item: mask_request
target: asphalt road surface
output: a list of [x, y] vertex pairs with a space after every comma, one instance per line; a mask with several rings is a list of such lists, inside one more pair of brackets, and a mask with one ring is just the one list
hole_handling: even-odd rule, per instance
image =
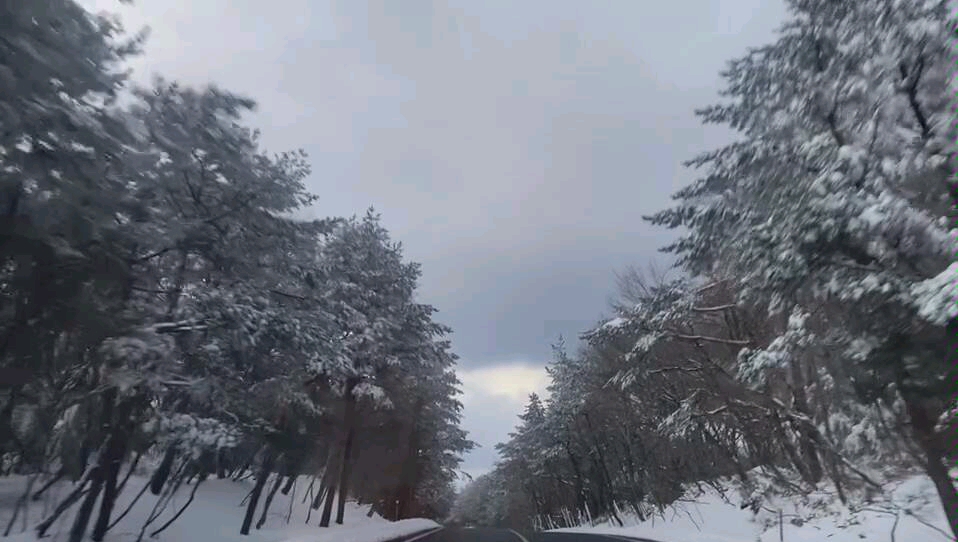
[[481, 528], [455, 528], [451, 527], [410, 536], [396, 541], [397, 542], [657, 542], [649, 539], [641, 539], [610, 535], [570, 533], [521, 533], [507, 529]]

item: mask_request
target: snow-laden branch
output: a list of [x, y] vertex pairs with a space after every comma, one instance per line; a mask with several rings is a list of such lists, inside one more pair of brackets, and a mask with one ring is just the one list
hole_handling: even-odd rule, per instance
[[700, 335], [689, 335], [673, 331], [671, 331], [670, 336], [679, 339], [691, 341], [700, 341], [717, 343], [740, 346], [747, 346], [752, 344], [752, 341], [748, 340], [743, 340], [723, 338]]

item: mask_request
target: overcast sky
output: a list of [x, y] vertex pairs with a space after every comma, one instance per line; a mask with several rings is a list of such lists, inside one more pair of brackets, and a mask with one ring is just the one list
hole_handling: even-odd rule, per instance
[[371, 204], [382, 213], [384, 224], [405, 247], [407, 258], [423, 263], [420, 297], [440, 309], [438, 319], [453, 327], [464, 390], [464, 426], [482, 447], [467, 457], [463, 468], [476, 475], [489, 469], [495, 460], [494, 444], [506, 438], [528, 393], [546, 386], [544, 367], [559, 333], [572, 338], [596, 321], [614, 290], [614, 271], [649, 262], [670, 235], [642, 223], [640, 216], [667, 206], [669, 195], [694, 177], [680, 162], [729, 140], [725, 130], [700, 126], [692, 110], [715, 101], [724, 62], [769, 40], [785, 12], [780, 0], [315, 0], [140, 0], [130, 8], [109, 0], [82, 0], [87, 6], [121, 13], [128, 29], [151, 26], [146, 55], [135, 62], [135, 78], [145, 82], [154, 72], [190, 85], [215, 84], [258, 100], [261, 108], [252, 120], [271, 151], [304, 147], [314, 167], [309, 186], [321, 199], [312, 216], [361, 214]]

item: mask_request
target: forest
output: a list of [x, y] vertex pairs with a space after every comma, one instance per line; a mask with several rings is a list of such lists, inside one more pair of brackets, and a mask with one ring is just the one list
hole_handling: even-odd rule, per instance
[[[141, 52], [148, 33], [127, 34], [113, 15], [93, 15], [72, 0], [16, 0], [0, 4], [0, 421], [0, 476], [25, 476], [29, 480], [3, 533], [9, 535], [20, 510], [61, 481], [72, 487], [34, 530], [42, 537], [60, 517], [73, 518], [67, 539], [101, 541], [128, 511], [115, 506], [121, 492], [156, 495], [159, 513], [189, 488], [188, 507], [198, 486], [212, 477], [256, 480], [234, 530], [244, 535], [261, 526], [276, 492], [289, 493], [297, 479], [306, 479], [321, 526], [342, 522], [347, 497], [388, 519], [443, 516], [451, 504], [461, 455], [473, 446], [459, 426], [461, 406], [449, 328], [435, 319], [436, 308], [416, 301], [420, 265], [407, 261], [372, 208], [364, 217], [295, 219], [318, 199], [303, 186], [311, 168], [303, 151], [268, 153], [244, 118], [257, 106], [253, 100], [217, 87], [191, 88], [158, 77], [151, 86], [131, 82], [127, 59]], [[151, 466], [148, 483], [138, 488], [126, 484], [142, 465]], [[153, 536], [167, 528], [153, 516], [149, 532]]]
[[531, 396], [494, 469], [456, 493], [462, 455], [476, 446], [460, 426], [462, 406], [450, 330], [417, 295], [421, 266], [408, 260], [372, 208], [364, 216], [305, 219], [321, 195], [306, 190], [311, 165], [304, 151], [268, 152], [247, 119], [256, 101], [212, 84], [196, 89], [158, 76], [149, 86], [132, 82], [128, 60], [141, 53], [148, 33], [127, 34], [115, 16], [91, 14], [73, 0], [11, 0], [0, 5], [0, 476], [27, 480], [2, 534], [11, 534], [21, 510], [68, 484], [44, 519], [29, 527], [39, 538], [69, 517], [68, 542], [102, 541], [132, 507], [118, 504], [151, 493], [157, 507], [138, 537], [159, 535], [189, 507], [198, 488], [212, 478], [253, 482], [235, 526], [238, 536], [262, 527], [276, 495], [305, 490], [323, 528], [343, 521], [348, 499], [387, 519], [424, 518], [542, 530], [631, 515], [649, 519], [681, 499], [690, 486], [710, 486], [756, 511], [771, 493], [798, 498], [825, 487], [848, 508], [870, 503], [886, 481], [918, 472], [932, 482], [952, 530], [958, 535], [958, 496], [951, 471], [956, 466], [958, 292], [955, 74], [958, 21], [945, 0], [788, 0], [789, 15], [776, 40], [727, 63], [721, 102], [696, 111], [702, 123], [731, 127], [738, 139], [687, 161], [699, 180], [675, 193], [670, 207], [642, 218], [651, 226], [675, 230], [675, 242], [662, 248], [675, 267], [623, 270], [611, 316], [553, 349], [548, 396]]
[[956, 343], [958, 300], [955, 158], [955, 14], [944, 1], [790, 0], [788, 18], [773, 41], [727, 63], [720, 103], [696, 111], [702, 122], [730, 127], [739, 135], [735, 142], [688, 160], [699, 180], [675, 193], [671, 207], [643, 218], [652, 225], [677, 230], [677, 241], [662, 248], [677, 264], [670, 270], [635, 268], [621, 272], [613, 314], [582, 333], [582, 345], [555, 344], [547, 399], [532, 394], [509, 440], [498, 445], [499, 464], [466, 488], [456, 501], [452, 517], [458, 522], [540, 529], [572, 526], [604, 518], [621, 525], [624, 514], [648, 520], [681, 498], [689, 487], [710, 485], [744, 507], [758, 511], [771, 493], [799, 498], [825, 487], [846, 507], [861, 507], [882, 491], [883, 482], [918, 472], [932, 481], [954, 535], [958, 533], [958, 497], [950, 470], [956, 466]]

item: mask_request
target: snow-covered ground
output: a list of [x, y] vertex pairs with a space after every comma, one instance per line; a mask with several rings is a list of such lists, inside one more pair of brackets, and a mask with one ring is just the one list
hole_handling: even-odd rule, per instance
[[[241, 536], [239, 532], [245, 509], [241, 504], [251, 487], [252, 483], [210, 479], [199, 487], [194, 501], [182, 516], [154, 540], [148, 535], [171, 518], [187, 499], [193, 486], [184, 486], [165, 512], [146, 531], [143, 540], [149, 542], [382, 542], [406, 535], [439, 527], [435, 522], [424, 519], [413, 519], [391, 522], [375, 515], [371, 518], [366, 517], [367, 507], [348, 502], [343, 526], [317, 527], [321, 511], [313, 511], [309, 523], [305, 524], [309, 505], [302, 502], [309, 480], [302, 478], [297, 482], [293, 498], [277, 493], [264, 526], [259, 530], [253, 529], [249, 536]], [[18, 518], [9, 538], [3, 538], [14, 504], [24, 490], [25, 477], [0, 478], [0, 542], [32, 542], [37, 540], [33, 528], [69, 492], [70, 484], [61, 484], [40, 502], [30, 502], [26, 517]], [[124, 519], [109, 532], [105, 542], [132, 542], [136, 540], [144, 521], [149, 515], [157, 498], [147, 492]], [[114, 515], [123, 511], [146, 482], [146, 478], [133, 477], [127, 484]], [[63, 518], [51, 529], [45, 542], [64, 542], [72, 521], [72, 516]], [[258, 510], [253, 524], [260, 518]]]
[[[624, 527], [605, 524], [556, 530], [560, 532], [585, 532], [649, 538], [663, 542], [801, 542], [860, 542], [887, 541], [910, 542], [945, 542], [955, 540], [952, 536], [933, 485], [925, 476], [913, 476], [891, 486], [887, 498], [853, 513], [838, 504], [834, 495], [824, 492], [811, 495], [803, 501], [766, 500], [758, 514], [740, 507], [730, 491], [730, 503], [712, 488], [683, 500], [664, 514], [642, 522], [633, 517], [623, 517]], [[783, 527], [779, 530], [778, 509], [782, 509]]]

